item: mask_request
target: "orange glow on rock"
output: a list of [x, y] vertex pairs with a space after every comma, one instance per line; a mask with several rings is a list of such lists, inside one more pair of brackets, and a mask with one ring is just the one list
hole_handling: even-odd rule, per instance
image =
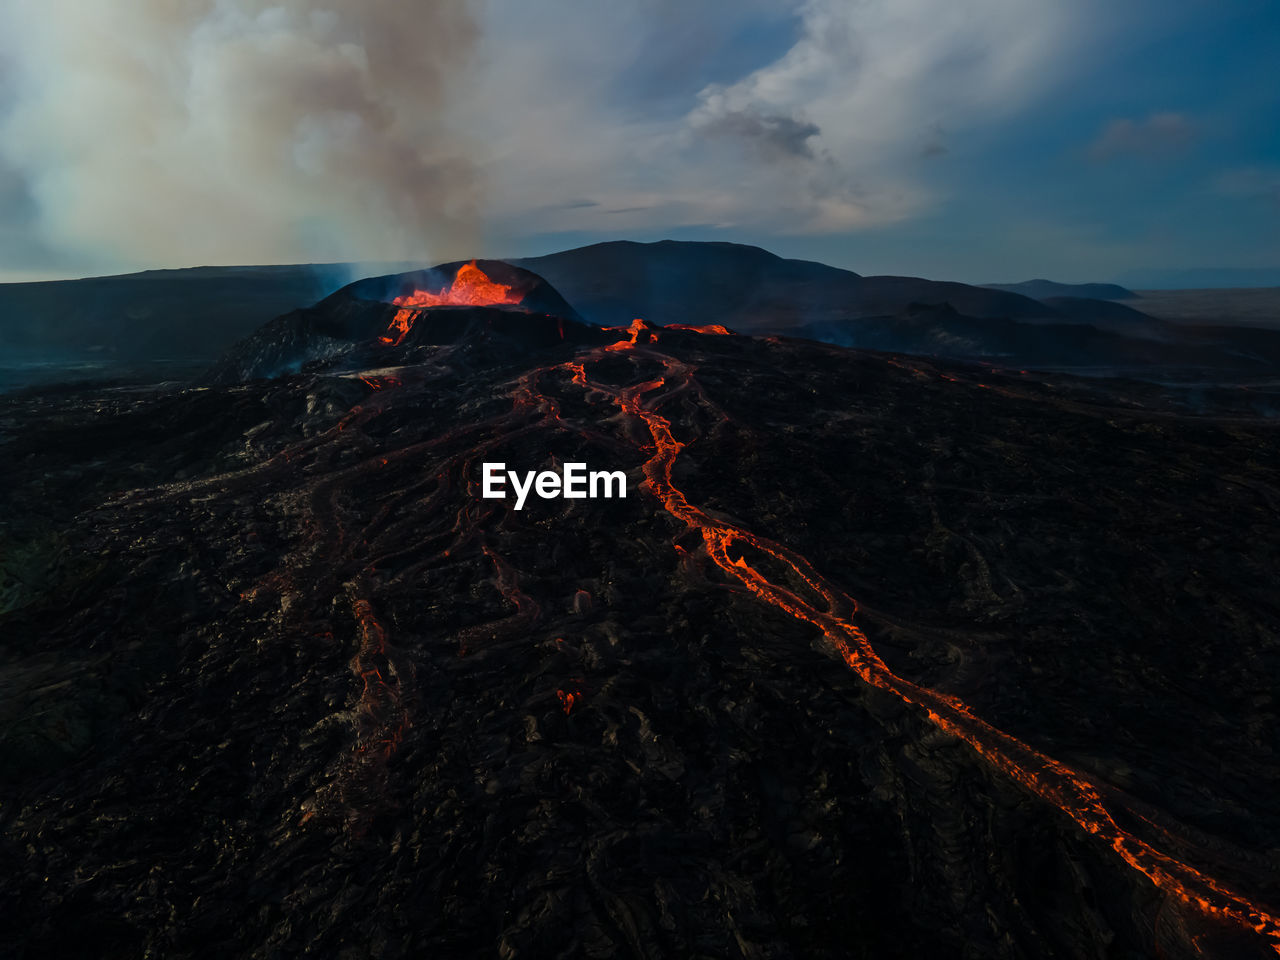
[[722, 325], [716, 324], [698, 326], [682, 324], [667, 324], [664, 329], [679, 330], [693, 332], [708, 335], [721, 335], [726, 336], [733, 335], [732, 331]]
[[[1108, 845], [1128, 867], [1147, 878], [1160, 890], [1205, 915], [1252, 930], [1263, 937], [1273, 951], [1280, 955], [1280, 918], [1218, 880], [1134, 834], [1119, 823], [1100, 790], [1086, 775], [984, 721], [961, 699], [917, 684], [893, 673], [852, 619], [858, 603], [823, 578], [805, 558], [786, 547], [692, 506], [673, 481], [674, 463], [686, 444], [675, 439], [670, 420], [655, 410], [662, 397], [646, 400], [670, 381], [674, 391], [690, 384], [694, 367], [657, 351], [646, 351], [648, 357], [664, 364], [667, 376], [623, 388], [589, 380], [583, 362], [563, 365], [573, 373], [572, 382], [611, 399], [623, 413], [638, 418], [650, 432], [652, 453], [643, 465], [644, 485], [671, 516], [701, 535], [706, 556], [728, 576], [765, 603], [819, 629], [834, 652], [867, 684], [885, 691], [920, 711], [936, 728], [966, 743], [980, 758], [1033, 795], [1059, 809], [1084, 831]], [[743, 545], [767, 555], [807, 588], [804, 596], [752, 567], [743, 554]], [[593, 359], [601, 359], [606, 352], [633, 349], [644, 321], [634, 322], [632, 339], [599, 349]], [[558, 692], [566, 714], [572, 708], [572, 696]]]
[[[859, 605], [795, 551], [691, 504], [672, 479], [676, 460], [686, 445], [674, 436], [672, 421], [661, 413], [663, 401], [698, 391], [692, 366], [654, 348], [655, 328], [638, 318], [627, 328], [609, 328], [623, 337], [615, 344], [579, 353], [575, 361], [533, 370], [517, 382], [511, 394], [512, 410], [500, 424], [519, 432], [533, 428], [526, 418], [537, 414], [539, 424], [584, 431], [590, 428], [561, 417], [558, 399], [539, 390], [540, 377], [557, 371], [582, 390], [588, 404], [605, 400], [630, 419], [646, 442], [633, 444], [644, 451], [643, 486], [678, 524], [685, 545], [672, 544], [682, 563], [711, 562], [729, 583], [821, 633], [829, 647], [862, 681], [892, 695], [937, 729], [964, 743], [974, 756], [1075, 823], [1079, 829], [1112, 850], [1120, 862], [1177, 902], [1208, 916], [1253, 931], [1280, 955], [1280, 915], [1174, 855], [1178, 852], [1143, 838], [1127, 822], [1128, 809], [1086, 775], [985, 721], [961, 699], [894, 674], [854, 620]], [[386, 629], [367, 600], [357, 597], [352, 607], [358, 627], [358, 647], [350, 668], [362, 687], [354, 712], [361, 725], [358, 759], [380, 764], [395, 753], [408, 727], [401, 684]], [[466, 629], [458, 637], [461, 656], [472, 643], [491, 642], [496, 635], [520, 635], [540, 616], [537, 603], [519, 589], [517, 571], [485, 544], [480, 549], [494, 566], [493, 585], [516, 611], [503, 619]], [[510, 288], [492, 282], [471, 263], [446, 292], [420, 295], [433, 301], [396, 304], [411, 314], [398, 338], [384, 337], [385, 342], [401, 343], [420, 307], [467, 301], [488, 285], [509, 298]], [[587, 367], [606, 358], [625, 359], [625, 352], [660, 365], [662, 375], [628, 387], [593, 380]], [[889, 359], [885, 361], [923, 380], [970, 382]], [[556, 690], [558, 704], [567, 716], [583, 698], [580, 690]], [[367, 413], [358, 405], [337, 425], [359, 428]], [[468, 503], [459, 513], [454, 530], [461, 532], [475, 527]], [[590, 607], [575, 596], [576, 613], [590, 612]], [[724, 335], [730, 331], [677, 327]], [[451, 299], [462, 281], [461, 300]]]
[[436, 293], [420, 290], [396, 298], [391, 302], [399, 308], [386, 333], [380, 339], [383, 343], [399, 345], [410, 331], [421, 310], [441, 306], [483, 306], [519, 304], [523, 298], [512, 286], [501, 284], [489, 278], [474, 260], [459, 268], [452, 283]]
[[364, 683], [354, 712], [359, 717], [366, 718], [368, 729], [357, 750], [357, 756], [376, 750], [385, 760], [395, 752], [410, 725], [402, 703], [399, 676], [390, 662], [386, 630], [367, 600], [360, 598], [353, 603], [353, 612], [359, 627], [360, 639], [357, 651], [350, 664], [353, 674]]
[[627, 328], [605, 328], [611, 331], [625, 331], [630, 334], [630, 338], [603, 348], [607, 352], [629, 350], [637, 345], [640, 335], [650, 329], [649, 325], [641, 318], [635, 318]]

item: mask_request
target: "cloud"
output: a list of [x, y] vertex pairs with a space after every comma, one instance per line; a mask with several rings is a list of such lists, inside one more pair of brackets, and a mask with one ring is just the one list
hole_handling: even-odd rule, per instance
[[1087, 150], [1095, 160], [1105, 160], [1126, 154], [1161, 156], [1180, 150], [1195, 139], [1196, 131], [1191, 121], [1182, 114], [1174, 112], [1155, 112], [1140, 120], [1121, 118], [1111, 120], [1100, 132]]
[[32, 225], [39, 239], [98, 263], [154, 264], [439, 256], [472, 245], [475, 232], [477, 181], [470, 147], [459, 130], [442, 123], [451, 78], [474, 48], [477, 29], [463, 0], [411, 4], [393, 0], [133, 0], [126, 4], [97, 4], [74, 0], [11, 0], [0, 17], [7, 101], [0, 127], [0, 156], [23, 179], [37, 211]]
[[1213, 185], [1215, 192], [1224, 196], [1266, 200], [1280, 206], [1280, 167], [1261, 167], [1253, 166], [1224, 171], [1216, 178]]
[[48, 248], [36, 231], [38, 212], [24, 177], [0, 159], [0, 263], [11, 278], [27, 279], [28, 275], [39, 277], [51, 271], [56, 271], [62, 264], [58, 251]]
[[[729, 36], [749, 18], [746, 5], [700, 2], [657, 4], [636, 0], [589, 6], [567, 0], [544, 0], [535, 7], [512, 0], [493, 0], [486, 18], [482, 51], [468, 86], [471, 111], [487, 127], [490, 224], [495, 233], [669, 229], [690, 225], [746, 228], [774, 233], [818, 234], [860, 229], [916, 217], [940, 199], [921, 161], [948, 150], [938, 131], [953, 141], [1009, 118], [1054, 86], [1090, 21], [1090, 0], [972, 0], [962, 5], [943, 0], [819, 0], [769, 5], [769, 17], [785, 7], [793, 16], [788, 43], [732, 78], [687, 89], [684, 112], [671, 112], [671, 96], [664, 95], [659, 112], [619, 84], [618, 77], [640, 78], [655, 47], [712, 23]], [[598, 209], [547, 209], [555, 200], [586, 194], [600, 202]], [[604, 210], [627, 210], [604, 222]]]
[[33, 234], [52, 248], [113, 266], [346, 259], [446, 259], [553, 232], [642, 233], [693, 227], [813, 235], [864, 229], [917, 217], [940, 202], [936, 156], [1016, 115], [1054, 86], [1094, 22], [1093, 0], [967, 0], [615, 0], [599, 5], [573, 0], [433, 0], [139, 0], [112, 6], [75, 0], [10, 0], [0, 11], [0, 154], [34, 202]]
[[754, 109], [736, 110], [710, 110], [705, 102], [692, 121], [705, 135], [735, 138], [767, 160], [804, 158], [813, 160], [814, 154], [810, 141], [821, 134], [821, 128], [801, 115], [761, 114]]

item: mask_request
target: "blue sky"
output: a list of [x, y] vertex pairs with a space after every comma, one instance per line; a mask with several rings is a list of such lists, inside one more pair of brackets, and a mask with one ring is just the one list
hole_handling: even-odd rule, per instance
[[0, 279], [195, 264], [373, 258], [439, 260], [467, 254], [528, 255], [611, 238], [736, 240], [857, 270], [984, 282], [1045, 276], [1068, 281], [1108, 279], [1138, 268], [1280, 267], [1280, 4], [1272, 0], [1134, 0], [1123, 5], [1094, 0], [624, 0], [602, 5], [578, 0], [448, 0], [409, 20], [396, 0], [261, 3], [256, 0], [138, 0], [132, 18], [86, 18], [79, 0], [13, 0], [0, 66]]

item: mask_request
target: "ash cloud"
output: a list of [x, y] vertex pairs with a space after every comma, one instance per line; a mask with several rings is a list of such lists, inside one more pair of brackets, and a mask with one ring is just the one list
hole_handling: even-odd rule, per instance
[[399, 0], [136, 0], [127, 4], [87, 4], [80, 0], [14, 0], [0, 14], [1, 164], [22, 180], [33, 205], [32, 240], [105, 266], [352, 259], [440, 259], [470, 251], [475, 242], [479, 189], [467, 142], [447, 116], [453, 93], [450, 79], [464, 68], [478, 34], [465, 0], [410, 3]]

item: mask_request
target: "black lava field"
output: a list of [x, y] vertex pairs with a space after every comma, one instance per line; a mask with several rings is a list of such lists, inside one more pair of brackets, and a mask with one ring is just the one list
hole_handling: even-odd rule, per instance
[[[1280, 592], [1280, 419], [1261, 415], [1256, 393], [1009, 370], [646, 319], [621, 328], [591, 326], [534, 274], [485, 261], [453, 268], [467, 299], [419, 292], [444, 282], [425, 275], [366, 281], [264, 326], [195, 385], [83, 385], [0, 396], [0, 955], [16, 958], [399, 957], [908, 958], [1274, 958], [1280, 951]], [[556, 472], [569, 462], [627, 474], [626, 498], [497, 500], [480, 496], [482, 463]]]

